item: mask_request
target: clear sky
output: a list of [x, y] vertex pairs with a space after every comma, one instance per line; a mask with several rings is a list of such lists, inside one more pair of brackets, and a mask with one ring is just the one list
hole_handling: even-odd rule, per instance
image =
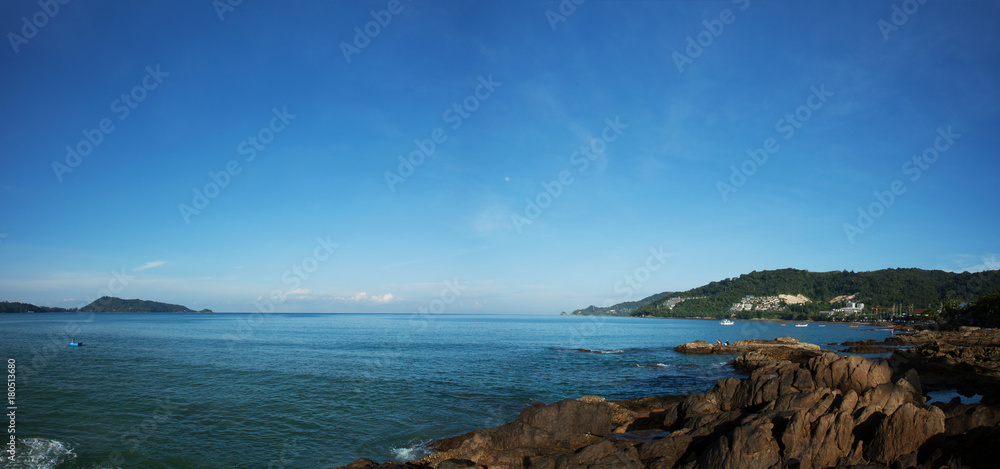
[[185, 1], [48, 3], [3, 1], [0, 103], [0, 299], [54, 306], [80, 306], [105, 293], [223, 311], [255, 311], [255, 300], [280, 312], [408, 312], [413, 311], [551, 313], [689, 288], [756, 270], [792, 267], [817, 271], [914, 267], [960, 271], [999, 267], [1000, 29], [1000, 3], [989, 1], [625, 1], [271, 2]]

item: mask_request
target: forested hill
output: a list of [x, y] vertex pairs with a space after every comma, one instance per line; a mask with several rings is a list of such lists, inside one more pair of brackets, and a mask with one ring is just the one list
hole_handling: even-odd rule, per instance
[[909, 268], [859, 272], [840, 271], [826, 272], [813, 272], [795, 269], [786, 269], [755, 272], [715, 282], [683, 292], [665, 296], [638, 307], [630, 314], [634, 316], [647, 315], [669, 317], [721, 316], [728, 315], [730, 307], [746, 296], [765, 297], [781, 295], [803, 295], [811, 301], [800, 305], [788, 305], [786, 310], [801, 313], [813, 313], [843, 306], [848, 298], [853, 295], [853, 301], [865, 303], [867, 308], [937, 308], [943, 304], [964, 302], [1000, 290], [1000, 270], [975, 273], [956, 273], [934, 270]]
[[629, 316], [640, 307], [658, 300], [663, 299], [675, 294], [674, 292], [662, 292], [664, 293], [655, 294], [637, 301], [625, 302], [606, 307], [590, 306], [586, 308], [575, 310], [570, 314], [577, 315], [612, 316]]
[[[73, 308], [69, 309], [53, 307], [38, 306], [26, 303], [10, 302], [0, 302], [0, 313], [54, 312], [186, 312], [197, 312], [181, 305], [134, 299], [123, 299], [114, 297], [104, 296], [81, 308]], [[210, 309], [205, 309], [199, 312], [212, 313]]]
[[[80, 308], [80, 312], [196, 312], [186, 307], [179, 305], [144, 300], [132, 299], [124, 299], [106, 296], [98, 299], [86, 306]], [[200, 312], [212, 312], [207, 309]]]
[[69, 309], [54, 307], [37, 306], [33, 304], [17, 302], [10, 302], [4, 301], [0, 303], [0, 313], [18, 313], [41, 312], [70, 312], [77, 311], [74, 309]]

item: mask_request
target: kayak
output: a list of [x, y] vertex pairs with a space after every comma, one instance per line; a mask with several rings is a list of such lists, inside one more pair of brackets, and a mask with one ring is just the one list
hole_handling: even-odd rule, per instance
[[69, 345], [72, 346], [79, 346], [83, 344], [75, 342], [74, 342], [70, 342]]

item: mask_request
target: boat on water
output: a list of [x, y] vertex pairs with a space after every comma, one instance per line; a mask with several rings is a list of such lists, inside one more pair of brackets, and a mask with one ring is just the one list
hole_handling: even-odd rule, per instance
[[805, 323], [799, 323], [794, 326], [796, 327], [806, 327], [809, 325]]
[[732, 321], [728, 319], [724, 319], [718, 324], [723, 325], [733, 325], [736, 324]]
[[83, 343], [75, 342], [69, 342], [69, 344], [67, 345], [74, 346], [81, 346], [82, 344]]

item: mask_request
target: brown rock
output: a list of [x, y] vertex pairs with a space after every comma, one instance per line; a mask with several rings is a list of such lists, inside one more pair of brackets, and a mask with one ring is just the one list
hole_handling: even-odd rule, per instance
[[782, 442], [785, 447], [784, 456], [786, 460], [796, 460], [802, 469], [815, 468], [822, 468], [835, 466], [850, 453], [854, 443], [854, 419], [846, 412], [822, 414], [818, 419], [813, 419], [810, 412], [801, 409], [795, 413], [781, 437]]
[[685, 429], [681, 431], [674, 432], [665, 438], [641, 445], [638, 449], [641, 460], [646, 461], [657, 461], [657, 465], [663, 467], [673, 467], [680, 459], [684, 455], [694, 439]]
[[841, 353], [871, 354], [880, 353], [892, 353], [897, 349], [893, 348], [880, 346], [868, 345], [855, 345], [841, 351]]
[[868, 388], [891, 382], [892, 370], [885, 361], [874, 362], [859, 356], [839, 357], [832, 354], [826, 354], [809, 361], [808, 368], [812, 374], [817, 386], [828, 387], [846, 392], [850, 390], [861, 393]]
[[945, 414], [945, 432], [948, 436], [963, 434], [977, 427], [992, 427], [1000, 425], [1000, 407], [995, 406], [956, 404], [945, 404], [940, 406]]
[[890, 464], [898, 460], [902, 456], [918, 450], [929, 438], [945, 432], [945, 421], [944, 412], [938, 407], [919, 407], [911, 403], [905, 403], [880, 422], [876, 430], [874, 440], [864, 449], [864, 455], [868, 460], [883, 464]]
[[674, 350], [680, 353], [710, 354], [729, 354], [733, 355], [742, 354], [751, 351], [778, 348], [776, 349], [799, 350], [812, 351], [819, 352], [820, 348], [818, 345], [800, 342], [796, 339], [789, 337], [782, 337], [771, 340], [753, 339], [739, 341], [728, 344], [709, 344], [703, 341], [699, 340], [682, 344], [675, 347]]
[[698, 466], [703, 468], [736, 469], [768, 468], [780, 465], [782, 460], [778, 443], [774, 438], [772, 434], [773, 425], [770, 420], [762, 418], [736, 428], [712, 442], [704, 452], [698, 457]]
[[459, 459], [450, 459], [443, 461], [438, 465], [436, 469], [460, 469], [477, 468], [481, 468], [484, 466], [478, 466], [473, 462], [469, 460]]
[[523, 460], [524, 456], [535, 454], [531, 448], [566, 449], [571, 450], [597, 442], [601, 435], [610, 434], [615, 426], [613, 422], [622, 409], [618, 405], [591, 401], [566, 400], [542, 407], [530, 407], [522, 410], [521, 414], [514, 422], [498, 427], [477, 430], [460, 436], [434, 442], [430, 446], [441, 453], [428, 456], [424, 461], [434, 463], [439, 459], [455, 458], [472, 460], [479, 464], [490, 466], [510, 460]]

